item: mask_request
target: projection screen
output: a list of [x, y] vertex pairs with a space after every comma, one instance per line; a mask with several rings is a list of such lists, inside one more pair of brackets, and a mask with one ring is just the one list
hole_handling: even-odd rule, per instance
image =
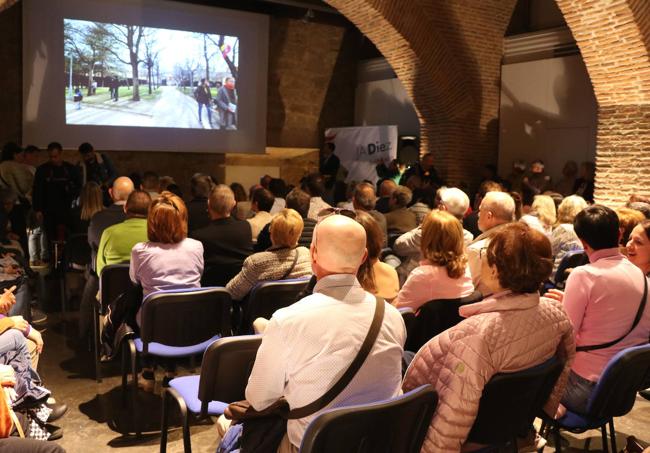
[[23, 142], [44, 146], [51, 141], [60, 141], [65, 148], [76, 148], [80, 142], [91, 141], [97, 149], [214, 152], [263, 152], [265, 147], [267, 58], [268, 48], [268, 18], [262, 15], [190, 4], [155, 0], [24, 0], [23, 16]]

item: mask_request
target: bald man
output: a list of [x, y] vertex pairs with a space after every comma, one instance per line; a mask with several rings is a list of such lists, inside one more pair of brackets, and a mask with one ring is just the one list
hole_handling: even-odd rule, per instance
[[[261, 345], [246, 390], [246, 398], [256, 410], [265, 409], [281, 397], [285, 397], [291, 408], [302, 407], [320, 398], [339, 378], [352, 362], [367, 334], [375, 311], [375, 297], [361, 287], [356, 277], [357, 270], [367, 256], [365, 230], [355, 220], [339, 215], [334, 215], [324, 219], [316, 226], [311, 247], [312, 268], [317, 280], [313, 294], [288, 307], [275, 312], [264, 332]], [[385, 303], [385, 312], [381, 329], [373, 348], [353, 380], [328, 407], [368, 403], [394, 397], [400, 393], [401, 361], [406, 332], [402, 317], [394, 307]], [[286, 452], [297, 452], [308, 423], [321, 411], [307, 417], [288, 421], [287, 432], [279, 451]]]
[[131, 193], [134, 189], [134, 185], [131, 179], [127, 177], [117, 177], [109, 190], [109, 194], [113, 202], [109, 207], [93, 215], [90, 221], [88, 229], [88, 240], [91, 250], [91, 268], [88, 273], [85, 286], [80, 305], [80, 335], [82, 339], [89, 331], [90, 322], [92, 317], [92, 304], [99, 288], [99, 284], [98, 275], [95, 273], [97, 253], [102, 235], [105, 229], [122, 222], [126, 219], [126, 214], [124, 208], [126, 201]]

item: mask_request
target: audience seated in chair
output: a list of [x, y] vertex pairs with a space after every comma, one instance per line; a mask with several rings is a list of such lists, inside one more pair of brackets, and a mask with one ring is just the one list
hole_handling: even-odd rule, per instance
[[482, 276], [481, 251], [487, 247], [492, 237], [505, 227], [504, 225], [513, 221], [515, 213], [515, 203], [513, 199], [509, 194], [502, 192], [487, 192], [483, 198], [480, 205], [478, 215], [478, 226], [482, 234], [475, 238], [467, 247], [468, 262], [473, 281], [475, 288], [485, 296], [490, 294], [490, 289], [481, 282]]
[[399, 281], [397, 273], [393, 267], [381, 261], [380, 260], [384, 236], [378, 223], [372, 215], [368, 212], [358, 210], [356, 213], [356, 219], [364, 228], [366, 232], [366, 247], [368, 256], [359, 269], [358, 278], [363, 288], [367, 291], [390, 302], [397, 296], [399, 289]]
[[252, 218], [247, 219], [251, 226], [252, 238], [253, 242], [256, 242], [259, 234], [263, 227], [269, 223], [273, 217], [270, 212], [274, 202], [274, 196], [268, 189], [260, 188], [253, 192], [251, 199], [251, 208], [254, 213]]
[[127, 219], [122, 222], [106, 228], [102, 234], [97, 254], [96, 271], [98, 277], [106, 265], [123, 263], [129, 261], [131, 257], [131, 251], [134, 245], [138, 243], [147, 241], [147, 218], [149, 207], [151, 203], [151, 197], [147, 192], [140, 190], [134, 190], [129, 196], [124, 207], [124, 211]]
[[575, 195], [564, 198], [557, 209], [557, 219], [558, 225], [554, 228], [550, 238], [552, 247], [552, 251], [554, 258], [554, 264], [552, 274], [552, 278], [554, 278], [559, 265], [566, 254], [571, 251], [576, 250], [582, 250], [583, 246], [576, 234], [573, 227], [574, 217], [588, 205], [582, 197]]
[[353, 208], [357, 211], [365, 211], [373, 217], [377, 223], [382, 233], [383, 237], [382, 247], [387, 247], [387, 236], [388, 238], [386, 219], [384, 215], [375, 209], [377, 200], [373, 186], [366, 182], [356, 185], [353, 195], [352, 202]]
[[437, 299], [456, 299], [468, 296], [475, 292], [464, 249], [463, 232], [462, 225], [458, 219], [448, 212], [436, 210], [429, 213], [422, 226], [421, 251], [423, 259], [418, 267], [413, 270], [399, 292], [394, 304], [397, 308], [410, 308], [416, 311], [426, 302]]
[[[321, 221], [316, 228], [311, 249], [312, 265], [318, 280], [313, 294], [286, 308], [276, 311], [265, 331], [246, 390], [246, 398], [256, 410], [264, 410], [283, 396], [292, 408], [302, 407], [321, 397], [349, 366], [367, 334], [376, 306], [375, 297], [363, 290], [356, 277], [359, 267], [366, 256], [366, 241], [364, 228], [353, 220], [342, 215], [332, 215]], [[394, 397], [400, 393], [401, 367], [405, 330], [401, 315], [395, 308], [385, 304], [383, 323], [373, 348], [352, 381], [327, 408], [366, 403]], [[322, 411], [307, 417], [287, 422], [287, 432], [279, 451], [286, 452], [297, 452], [304, 433], [311, 420]], [[222, 436], [230, 422], [220, 417], [218, 424], [219, 431]]]
[[[298, 188], [295, 188], [286, 195], [286, 208], [296, 210], [302, 217], [304, 226], [300, 237], [298, 241], [298, 245], [309, 248], [312, 238], [313, 231], [316, 224], [316, 220], [307, 217], [310, 205], [310, 195]], [[257, 242], [254, 246], [254, 251], [257, 252], [265, 251], [272, 246], [270, 235], [270, 222], [262, 230], [258, 236]]]
[[[564, 293], [553, 289], [550, 295], [563, 301], [565, 309], [573, 326], [578, 350], [572, 367], [566, 392], [562, 400], [563, 406], [578, 414], [586, 413], [588, 401], [604, 368], [615, 354], [626, 348], [647, 342], [650, 332], [650, 310], [645, 309], [636, 327], [630, 331], [643, 299], [646, 282], [645, 270], [641, 270], [620, 253], [618, 246], [621, 232], [616, 211], [601, 205], [592, 205], [576, 215], [574, 223], [575, 232], [580, 239], [589, 258], [590, 263], [573, 270], [568, 277]], [[600, 346], [591, 350], [583, 350], [588, 346]], [[615, 344], [603, 347], [619, 338]], [[564, 413], [562, 407], [557, 415]]]
[[192, 176], [190, 183], [190, 188], [192, 199], [187, 203], [188, 217], [188, 230], [190, 233], [195, 230], [207, 226], [210, 222], [210, 218], [208, 214], [208, 198], [213, 187], [212, 180], [207, 174], [197, 173]]
[[244, 261], [252, 252], [252, 237], [250, 223], [236, 218], [231, 214], [236, 203], [233, 191], [226, 185], [221, 184], [214, 187], [208, 199], [208, 211], [210, 219], [209, 225], [191, 232], [190, 236], [203, 244], [203, 254], [205, 266], [202, 281], [202, 286], [224, 286], [240, 271]]
[[148, 192], [152, 199], [153, 200], [157, 199], [160, 195], [160, 178], [158, 174], [154, 172], [150, 171], [145, 171], [143, 175], [141, 184], [140, 189]]
[[307, 248], [297, 245], [303, 228], [303, 222], [301, 216], [294, 209], [284, 209], [271, 220], [270, 231], [272, 246], [266, 251], [253, 254], [244, 261], [241, 271], [227, 284], [226, 288], [233, 300], [243, 300], [257, 282], [269, 280], [279, 280], [306, 277], [312, 274], [309, 252]]
[[385, 179], [378, 185], [379, 198], [376, 203], [375, 208], [379, 213], [385, 214], [390, 211], [389, 201], [391, 197], [393, 192], [397, 187], [397, 183], [392, 179]]
[[557, 218], [555, 203], [551, 197], [547, 195], [536, 195], [531, 206], [531, 211], [520, 218], [520, 221], [527, 223], [531, 227], [536, 229], [549, 237], [551, 236], [554, 225], [556, 224]]
[[403, 186], [398, 186], [393, 192], [389, 202], [390, 210], [391, 211], [385, 214], [388, 232], [405, 233], [417, 227], [416, 214], [407, 208], [411, 200], [412, 196], [411, 190]]
[[[404, 259], [397, 269], [401, 285], [405, 282], [408, 276], [419, 264], [422, 259], [420, 243], [421, 243], [422, 230], [421, 225], [416, 228], [398, 237], [392, 247], [395, 253]], [[465, 214], [469, 207], [469, 197], [461, 190], [454, 187], [449, 188], [443, 187], [437, 191], [438, 203], [438, 209], [442, 211], [446, 211], [450, 213], [462, 222]], [[473, 234], [463, 228], [463, 238], [465, 246], [473, 240]]]
[[435, 337], [422, 347], [411, 363], [404, 378], [403, 390], [408, 391], [427, 383], [433, 384], [439, 394], [439, 403], [421, 452], [459, 452], [466, 440], [477, 414], [479, 401], [485, 384], [497, 373], [518, 371], [540, 364], [557, 354], [566, 363], [563, 372], [545, 406], [545, 412], [553, 414], [564, 390], [575, 350], [572, 326], [561, 305], [556, 301], [539, 296], [538, 289], [551, 273], [552, 260], [550, 243], [544, 235], [524, 224], [516, 223], [504, 227], [492, 237], [487, 249], [481, 253], [483, 283], [494, 295], [480, 302], [460, 307], [460, 314], [468, 319]]
[[332, 206], [323, 199], [326, 192], [323, 176], [317, 173], [314, 173], [309, 175], [303, 180], [301, 189], [310, 195], [310, 207], [307, 216], [308, 218], [317, 220], [318, 216], [318, 213], [324, 209], [331, 207]]

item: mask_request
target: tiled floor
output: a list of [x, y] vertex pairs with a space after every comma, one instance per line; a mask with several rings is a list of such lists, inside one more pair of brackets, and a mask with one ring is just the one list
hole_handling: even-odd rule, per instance
[[[64, 429], [64, 437], [58, 442], [70, 453], [120, 451], [129, 452], [154, 452], [159, 450], [159, 434], [161, 405], [159, 396], [140, 392], [141, 410], [139, 414], [145, 433], [139, 440], [128, 434], [132, 429], [132, 414], [122, 406], [120, 395], [120, 372], [119, 363], [103, 367], [107, 376], [100, 385], [94, 381], [94, 362], [87, 348], [74, 348], [72, 340], [76, 334], [75, 317], [71, 317], [68, 323], [57, 322], [51, 315], [51, 325], [44, 334], [45, 350], [39, 368], [43, 378], [58, 400], [67, 403], [70, 408], [68, 413], [59, 423]], [[618, 449], [622, 450], [626, 438], [632, 434], [646, 444], [650, 443], [650, 403], [639, 396], [632, 413], [615, 421], [618, 435]], [[217, 447], [214, 424], [209, 421], [191, 427], [193, 452], [204, 453], [214, 453]], [[600, 433], [596, 430], [581, 435], [563, 434], [573, 448], [562, 451], [581, 451], [585, 438], [591, 438], [591, 449], [596, 452], [601, 448]], [[169, 437], [168, 452], [183, 452], [181, 435], [177, 419]], [[545, 450], [552, 451], [552, 447]]]

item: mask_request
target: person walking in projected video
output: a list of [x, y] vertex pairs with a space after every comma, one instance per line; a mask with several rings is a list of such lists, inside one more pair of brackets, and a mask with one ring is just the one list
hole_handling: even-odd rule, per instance
[[216, 98], [216, 102], [220, 116], [220, 125], [222, 129], [226, 129], [233, 130], [237, 128], [237, 102], [238, 104], [237, 94], [235, 88], [235, 79], [231, 77], [227, 77], [224, 82], [223, 86], [219, 89]]
[[210, 104], [212, 100], [212, 96], [209, 83], [204, 77], [200, 84], [195, 91], [195, 98], [198, 104], [198, 113], [199, 121], [203, 124], [202, 115], [202, 110], [203, 106], [205, 106], [207, 114], [209, 125], [212, 125], [211, 110]]

